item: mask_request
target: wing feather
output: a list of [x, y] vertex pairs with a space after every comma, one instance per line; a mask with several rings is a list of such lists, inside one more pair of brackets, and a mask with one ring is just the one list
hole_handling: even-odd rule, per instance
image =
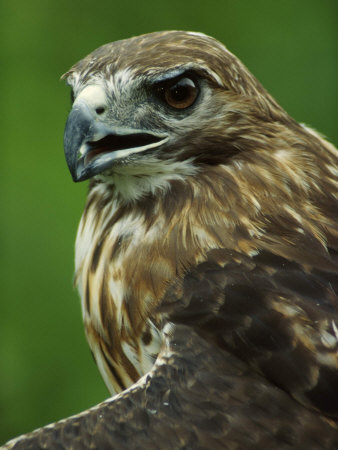
[[83, 413], [38, 430], [8, 443], [3, 449], [63, 449], [67, 448], [82, 449], [96, 448], [137, 449], [232, 448], [258, 448], [280, 449], [287, 445], [297, 448], [318, 449], [328, 449], [338, 447], [338, 436], [334, 427], [324, 418], [294, 402], [290, 396], [257, 373], [252, 372], [244, 362], [223, 348], [218, 348], [200, 336], [188, 326], [176, 325], [171, 328], [167, 337], [167, 346], [160, 355], [153, 370], [129, 389], [109, 400]]

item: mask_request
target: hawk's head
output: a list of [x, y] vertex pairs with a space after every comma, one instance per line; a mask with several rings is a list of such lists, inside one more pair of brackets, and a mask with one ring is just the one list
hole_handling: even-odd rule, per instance
[[[121, 175], [152, 176], [152, 188], [163, 185], [167, 177], [194, 174], [199, 166], [224, 163], [230, 158], [240, 154], [261, 132], [258, 123], [264, 124], [264, 133], [270, 133], [268, 123], [292, 121], [235, 56], [216, 40], [198, 33], [172, 31], [154, 33], [105, 45], [96, 50], [74, 66], [64, 76], [72, 89], [73, 105], [65, 130], [65, 149], [67, 161], [74, 180], [81, 181], [93, 176], [108, 181]], [[138, 185], [140, 195], [147, 187]]]

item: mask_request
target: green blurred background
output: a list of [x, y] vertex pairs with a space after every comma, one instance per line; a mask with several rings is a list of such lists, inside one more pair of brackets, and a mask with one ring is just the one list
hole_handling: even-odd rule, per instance
[[72, 64], [101, 44], [143, 33], [166, 29], [180, 29], [202, 31], [219, 39], [240, 58], [293, 117], [316, 128], [337, 144], [337, 0], [292, 0], [276, 1], [238, 0], [206, 1], [190, 0], [144, 1], [32, 0], [6, 0], [1, 3], [3, 43], [1, 66], [3, 108], [1, 118], [1, 176], [3, 204], [2, 211], [0, 334], [0, 443], [9, 438], [90, 407], [107, 397], [107, 392], [92, 359], [84, 337], [78, 296], [72, 287], [74, 238], [85, 199], [86, 184], [73, 184], [64, 160], [62, 142], [64, 125], [70, 104], [69, 89], [58, 79]]

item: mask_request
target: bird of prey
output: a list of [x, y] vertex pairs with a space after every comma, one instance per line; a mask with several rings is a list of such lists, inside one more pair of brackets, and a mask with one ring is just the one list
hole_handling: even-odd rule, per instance
[[72, 91], [73, 105], [66, 124], [64, 139], [66, 159], [74, 181], [90, 180], [89, 194], [76, 239], [76, 284], [80, 292], [85, 330], [91, 351], [112, 397], [98, 406], [9, 442], [5, 448], [44, 449], [333, 449], [338, 446], [338, 151], [319, 134], [291, 118], [234, 55], [216, 40], [200, 33], [174, 31], [153, 33], [104, 45], [73, 66], [64, 76]]

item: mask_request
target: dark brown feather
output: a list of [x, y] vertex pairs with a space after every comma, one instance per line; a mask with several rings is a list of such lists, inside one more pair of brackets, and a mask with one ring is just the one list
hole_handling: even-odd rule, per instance
[[171, 338], [170, 352], [140, 386], [136, 386], [115, 399], [106, 402], [73, 418], [57, 423], [53, 427], [37, 430], [12, 446], [14, 450], [41, 449], [93, 448], [102, 449], [191, 449], [259, 449], [266, 448], [279, 450], [284, 448], [311, 449], [335, 449], [338, 445], [338, 434], [335, 428], [325, 419], [297, 404], [285, 393], [271, 384], [268, 380], [253, 372], [239, 359], [195, 333], [190, 326], [176, 326]]

